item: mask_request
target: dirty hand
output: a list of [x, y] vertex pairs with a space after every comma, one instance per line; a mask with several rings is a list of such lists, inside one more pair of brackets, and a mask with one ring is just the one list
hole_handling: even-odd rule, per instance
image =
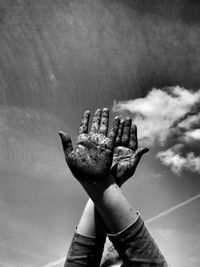
[[111, 170], [111, 172], [117, 184], [120, 186], [133, 175], [140, 160], [143, 154], [149, 151], [149, 149], [147, 148], [138, 148], [137, 133], [137, 129], [135, 125], [132, 125], [132, 121], [129, 117], [125, 121], [121, 120], [118, 132], [116, 139], [113, 160]]
[[88, 134], [88, 128], [90, 112], [88, 111], [85, 112], [79, 129], [79, 133], [75, 147], [73, 148], [70, 136], [65, 134], [64, 132], [59, 132], [61, 139], [65, 155], [66, 161], [71, 171], [80, 183], [86, 183], [92, 184], [97, 183], [101, 183], [105, 181], [109, 175], [113, 157], [114, 147], [120, 121], [118, 117], [115, 117], [113, 123], [112, 128], [110, 132], [107, 137], [109, 118], [109, 110], [105, 108], [103, 110], [97, 109], [93, 118], [91, 129]]

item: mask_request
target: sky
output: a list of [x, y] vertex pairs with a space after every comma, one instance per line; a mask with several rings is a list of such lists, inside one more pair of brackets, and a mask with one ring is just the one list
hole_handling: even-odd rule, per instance
[[[15, 0], [0, 0], [0, 172], [0, 264], [4, 266], [55, 266], [66, 254], [73, 232], [73, 228], [77, 224], [87, 198], [86, 194], [70, 173], [65, 163], [63, 153], [57, 130], [63, 130], [70, 134], [75, 143], [79, 123], [83, 112], [88, 109], [93, 113], [98, 107], [108, 107], [112, 112], [111, 117], [117, 114], [122, 117], [131, 116], [138, 127], [139, 146], [149, 146], [150, 150], [144, 157], [133, 178], [124, 185], [123, 191], [132, 205], [141, 212], [143, 218], [147, 220], [200, 194], [200, 131], [199, 127], [200, 91], [200, 47], [199, 17], [200, 5], [198, 1], [176, 0], [122, 0], [50, 0]], [[192, 267], [198, 267], [200, 262], [198, 255], [200, 245], [197, 240], [200, 218], [198, 196], [195, 200], [178, 208], [149, 224], [150, 229], [174, 267], [185, 264]], [[186, 259], [181, 258], [185, 251], [189, 251]]]

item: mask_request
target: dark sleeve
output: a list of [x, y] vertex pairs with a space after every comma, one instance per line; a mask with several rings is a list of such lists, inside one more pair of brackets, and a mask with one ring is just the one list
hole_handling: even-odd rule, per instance
[[98, 267], [100, 264], [101, 259], [102, 255], [106, 236], [101, 238], [89, 237], [81, 235], [75, 232], [68, 253], [65, 263], [64, 267], [79, 267], [83, 266], [92, 267]]
[[109, 238], [122, 259], [125, 264], [121, 266], [126, 266], [149, 267], [166, 267], [168, 266], [166, 261], [145, 225], [140, 215], [136, 222], [135, 222], [130, 226], [121, 232], [115, 235], [108, 234]]

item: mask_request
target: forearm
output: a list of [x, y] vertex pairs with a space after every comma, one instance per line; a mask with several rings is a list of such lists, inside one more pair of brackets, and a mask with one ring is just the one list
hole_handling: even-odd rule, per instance
[[105, 232], [104, 223], [92, 200], [90, 198], [87, 202], [87, 203], [80, 219], [79, 223], [77, 227], [77, 233], [85, 236], [92, 237], [96, 237], [98, 238], [103, 237], [106, 235]]
[[127, 200], [123, 195], [119, 187], [115, 184], [112, 179], [108, 179], [111, 184], [107, 183], [106, 187], [100, 185], [86, 186], [85, 188], [90, 197], [93, 199], [95, 205], [102, 217], [106, 226], [109, 236], [121, 258], [126, 262], [130, 264], [136, 264], [139, 266], [150, 266], [167, 267], [167, 264], [164, 258], [157, 245], [151, 236], [139, 215], [131, 206]]
[[93, 201], [103, 220], [110, 234], [111, 233], [117, 233], [123, 230], [135, 221], [138, 217], [137, 213], [131, 206], [127, 200], [124, 196], [112, 177], [111, 175], [107, 180], [106, 184], [95, 184], [89, 185], [87, 184], [83, 186], [90, 197]]
[[110, 177], [105, 184], [101, 185], [96, 184], [86, 185], [83, 182], [83, 186], [88, 194], [93, 200], [89, 199], [86, 205], [76, 230], [76, 232], [69, 250], [66, 262], [64, 267], [75, 266], [99, 266], [106, 236], [105, 231], [105, 225], [108, 232], [111, 233], [117, 233], [123, 230], [131, 224], [136, 220], [138, 216], [136, 212], [132, 209], [130, 205], [126, 199], [122, 194], [120, 189], [115, 183], [112, 177]]
[[88, 267], [99, 266], [101, 259], [105, 241], [106, 236], [104, 227], [104, 223], [100, 215], [96, 209], [91, 199], [89, 199], [86, 205], [79, 222], [70, 247], [65, 264], [65, 267], [77, 267], [86, 266]]

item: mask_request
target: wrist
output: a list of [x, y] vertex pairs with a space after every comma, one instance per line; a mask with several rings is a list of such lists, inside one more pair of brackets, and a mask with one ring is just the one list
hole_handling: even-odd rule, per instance
[[[89, 183], [88, 181], [81, 181], [81, 184], [85, 190], [89, 195], [91, 198], [92, 200], [93, 198], [93, 195], [98, 195], [102, 194], [105, 190], [111, 186], [111, 185], [116, 184], [116, 183], [112, 175], [109, 173], [107, 177], [104, 177], [102, 180], [90, 179]], [[92, 196], [90, 196], [91, 194]]]
[[92, 199], [97, 209], [101, 215], [107, 228], [110, 233], [117, 233], [121, 231], [131, 224], [132, 222], [136, 220], [137, 216], [137, 214], [134, 209], [133, 210], [127, 200], [123, 195], [119, 187], [116, 183], [113, 183], [103, 190], [97, 191], [93, 191], [90, 196]]

